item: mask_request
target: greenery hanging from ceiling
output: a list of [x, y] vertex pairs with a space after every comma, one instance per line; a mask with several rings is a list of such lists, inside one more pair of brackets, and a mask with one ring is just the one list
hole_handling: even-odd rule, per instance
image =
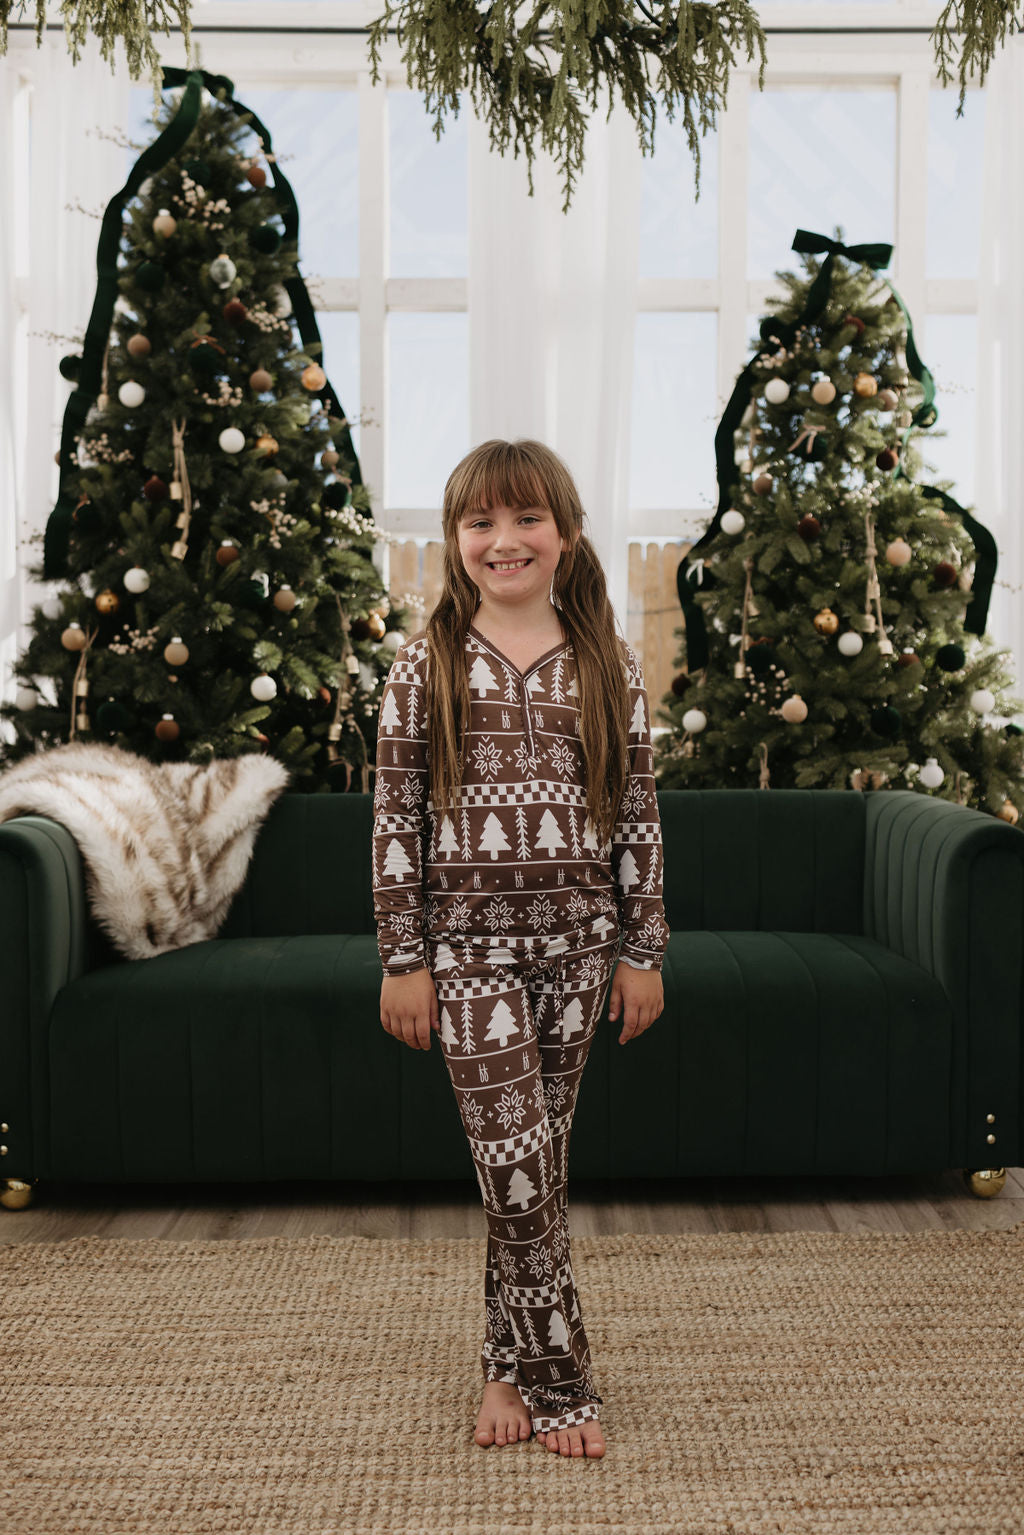
[[[997, 43], [1004, 44], [1008, 30], [1011, 35], [1022, 30], [1024, 18], [1017, 15], [1022, 0], [949, 0], [930, 35], [934, 43], [938, 75], [943, 87], [948, 86], [954, 77], [949, 64], [958, 56], [957, 78], [960, 88], [957, 116], [962, 115], [968, 81], [977, 71], [979, 85], [983, 84], [989, 66], [993, 59]], [[962, 44], [954, 40], [958, 33], [962, 38]]]
[[[155, 92], [159, 98], [159, 83], [162, 77], [162, 65], [152, 34], [154, 30], [168, 34], [173, 23], [180, 29], [188, 54], [191, 34], [190, 0], [58, 0], [71, 59], [77, 64], [87, 35], [91, 32], [100, 40], [102, 57], [114, 67], [114, 50], [118, 39], [123, 40], [131, 77], [137, 79], [145, 65], [153, 79]], [[25, 13], [27, 0], [0, 0], [0, 55], [7, 52], [8, 23], [13, 15], [20, 17]], [[37, 46], [41, 45], [46, 20], [47, 0], [35, 0], [35, 22]]]
[[533, 156], [538, 145], [556, 157], [562, 169], [565, 212], [583, 164], [588, 108], [598, 107], [598, 84], [607, 83], [610, 116], [616, 88], [637, 125], [644, 154], [653, 153], [656, 106], [662, 103], [671, 122], [679, 104], [695, 168], [695, 186], [699, 197], [700, 139], [725, 103], [730, 66], [742, 41], [748, 60], [760, 55], [758, 86], [764, 85], [765, 37], [754, 9], [743, 0], [719, 0], [718, 4], [664, 3], [652, 0], [653, 12], [639, 0], [568, 0], [564, 3], [523, 5], [497, 0], [484, 9], [472, 0], [385, 0], [385, 13], [368, 26], [374, 83], [379, 79], [380, 47], [394, 19], [410, 86], [425, 92], [427, 111], [435, 113], [435, 136], [440, 139], [446, 107], [459, 114], [459, 93], [468, 88], [477, 114], [488, 120], [491, 146], [503, 155], [511, 142], [516, 156], [524, 148], [531, 196]]

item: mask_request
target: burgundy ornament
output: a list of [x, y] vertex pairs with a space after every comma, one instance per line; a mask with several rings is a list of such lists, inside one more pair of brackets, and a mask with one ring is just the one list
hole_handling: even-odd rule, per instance
[[154, 474], [144, 483], [143, 492], [147, 499], [155, 502], [167, 499], [169, 492], [167, 484], [158, 476]]
[[955, 585], [957, 578], [957, 571], [954, 565], [947, 561], [941, 561], [934, 567], [933, 578], [935, 585], [942, 589], [947, 589]]
[[813, 514], [808, 514], [799, 521], [797, 528], [798, 534], [808, 542], [814, 541], [819, 537], [822, 530], [820, 521]]

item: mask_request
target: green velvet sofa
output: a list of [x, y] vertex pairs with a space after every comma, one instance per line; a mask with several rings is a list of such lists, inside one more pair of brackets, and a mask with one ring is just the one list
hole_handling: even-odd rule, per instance
[[[963, 807], [908, 791], [660, 791], [670, 941], [664, 964], [665, 1012], [644, 1035], [622, 1047], [606, 1011], [585, 1070], [572, 1137], [571, 1176], [596, 1179], [721, 1174], [901, 1174], [960, 1168], [977, 1194], [999, 1192], [1006, 1168], [1021, 1163], [1024, 830]], [[32, 1202], [34, 1185], [50, 1180], [124, 1181], [472, 1179], [473, 1167], [438, 1042], [414, 1052], [382, 1029], [370, 871], [371, 796], [284, 794], [262, 826], [247, 877], [217, 938], [139, 962], [120, 959], [89, 919], [77, 846], [63, 826], [33, 815], [0, 824], [0, 932], [4, 933], [0, 999], [0, 1198], [10, 1209]]]

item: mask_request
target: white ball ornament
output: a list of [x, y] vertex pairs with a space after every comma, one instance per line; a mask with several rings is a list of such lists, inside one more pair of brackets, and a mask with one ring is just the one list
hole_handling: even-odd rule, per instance
[[887, 561], [895, 567], [905, 566], [910, 560], [913, 552], [910, 545], [903, 538], [898, 538], [888, 545], [885, 552]]
[[842, 633], [837, 643], [840, 653], [848, 657], [857, 656], [863, 650], [863, 640], [860, 634], [853, 630]]
[[784, 701], [781, 707], [782, 717], [789, 723], [799, 723], [806, 720], [808, 712], [807, 705], [799, 695], [793, 695]]
[[45, 600], [41, 605], [41, 611], [44, 617], [51, 621], [59, 619], [62, 615], [63, 609], [61, 601], [58, 597], [54, 596]]
[[940, 787], [945, 780], [945, 772], [934, 757], [929, 757], [919, 771], [918, 776], [919, 781], [925, 788], [934, 789]]
[[788, 399], [790, 392], [790, 387], [787, 381], [781, 378], [771, 378], [765, 386], [764, 394], [767, 401], [772, 404], [781, 404]]
[[730, 509], [723, 514], [720, 525], [723, 531], [730, 535], [737, 535], [742, 531], [745, 525], [744, 515], [736, 509]]
[[140, 566], [134, 566], [125, 572], [123, 579], [124, 586], [131, 594], [140, 594], [146, 591], [150, 585], [150, 577], [148, 572]]
[[221, 448], [225, 453], [234, 454], [242, 451], [245, 446], [245, 437], [243, 432], [236, 427], [227, 427], [219, 435], [218, 441]]
[[222, 253], [210, 264], [209, 271], [211, 279], [221, 288], [225, 288], [233, 282], [237, 274], [236, 266], [229, 256]]
[[983, 688], [972, 692], [969, 702], [972, 710], [980, 715], [990, 712], [993, 708], [995, 703], [995, 696], [989, 689]]
[[264, 702], [270, 702], [277, 694], [277, 685], [273, 678], [265, 674], [259, 674], [250, 685], [250, 692], [257, 701]]
[[687, 711], [683, 716], [682, 722], [684, 730], [692, 734], [698, 734], [706, 728], [707, 718], [703, 711], [695, 708]]
[[292, 312], [292, 306], [290, 297], [284, 285], [277, 285], [270, 290], [270, 299], [273, 313], [280, 317], [288, 317]]
[[38, 702], [38, 695], [35, 689], [27, 686], [18, 686], [15, 695], [15, 705], [21, 711], [27, 711], [35, 708]]
[[372, 693], [376, 687], [377, 683], [377, 675], [375, 669], [370, 666], [368, 662], [362, 661], [359, 664], [359, 678], [363, 687], [368, 693]]
[[145, 388], [135, 380], [127, 380], [119, 387], [118, 397], [122, 405], [128, 408], [137, 408], [145, 401]]
[[405, 635], [399, 630], [388, 630], [383, 637], [381, 643], [382, 648], [392, 653], [396, 653], [399, 648], [405, 641]]

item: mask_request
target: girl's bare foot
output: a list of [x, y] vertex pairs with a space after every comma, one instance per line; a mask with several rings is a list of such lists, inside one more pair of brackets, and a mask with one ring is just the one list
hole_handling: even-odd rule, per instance
[[528, 1438], [532, 1431], [531, 1418], [517, 1385], [505, 1382], [486, 1382], [483, 1389], [483, 1398], [474, 1436], [476, 1443], [485, 1446], [517, 1443]]
[[584, 1454], [596, 1458], [604, 1455], [606, 1446], [599, 1422], [591, 1419], [579, 1427], [575, 1427], [565, 1430], [538, 1431], [537, 1438], [548, 1450], [566, 1455], [579, 1456]]

